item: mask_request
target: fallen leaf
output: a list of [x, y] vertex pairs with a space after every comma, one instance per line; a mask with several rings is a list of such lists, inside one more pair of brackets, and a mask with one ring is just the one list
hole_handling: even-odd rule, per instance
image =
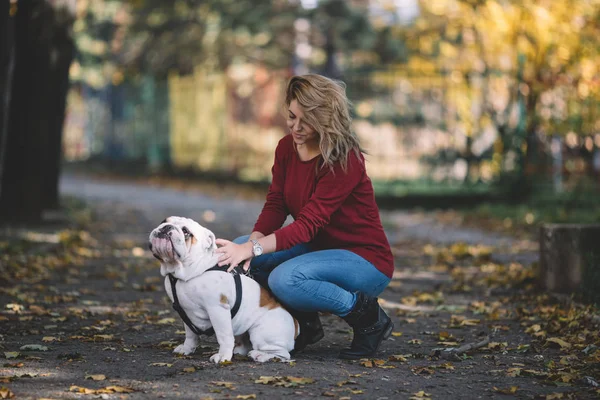
[[373, 362], [370, 360], [363, 360], [365, 361], [361, 361], [360, 364], [361, 365], [367, 368], [372, 368], [373, 366]]
[[9, 359], [16, 358], [20, 356], [20, 353], [18, 352], [4, 352], [5, 358]]
[[408, 399], [411, 400], [417, 400], [425, 398], [431, 398], [431, 395], [421, 390], [421, 391], [415, 393]]
[[231, 390], [235, 390], [234, 384], [235, 384], [234, 382], [222, 381], [213, 381], [210, 383], [216, 386], [223, 387], [224, 387]]
[[254, 394], [251, 394], [247, 395], [240, 395], [236, 396], [236, 399], [240, 399], [244, 400], [251, 399], [256, 399], [256, 395]]
[[9, 399], [14, 397], [14, 393], [8, 388], [3, 386], [4, 387], [0, 387], [0, 398], [5, 399]]
[[20, 362], [16, 363], [10, 363], [4, 364], [5, 367], [16, 368], [22, 368], [25, 364], [23, 362]]
[[308, 384], [314, 383], [315, 381], [314, 379], [310, 378], [297, 377], [289, 376], [284, 377], [278, 376], [261, 376], [259, 379], [254, 381], [255, 383], [264, 384], [273, 384], [274, 386], [293, 387]]
[[94, 375], [87, 375], [86, 374], [85, 379], [91, 379], [95, 381], [101, 381], [106, 379], [106, 376], [102, 374], [98, 374]]
[[393, 356], [389, 356], [388, 359], [389, 361], [400, 362], [407, 362], [408, 360], [405, 356], [401, 355], [391, 355]]
[[562, 349], [569, 349], [573, 346], [571, 344], [559, 338], [553, 337], [554, 338], [550, 338], [546, 339], [546, 343], [550, 342], [551, 343], [557, 344]]
[[493, 387], [493, 390], [499, 393], [506, 394], [513, 394], [517, 392], [518, 388], [518, 386], [511, 386], [510, 388], [504, 389], [500, 389], [496, 387]]
[[401, 332], [392, 332], [392, 336], [397, 337], [401, 337], [403, 333]]
[[188, 373], [192, 373], [196, 371], [195, 367], [186, 367], [188, 368], [184, 368], [183, 371], [184, 372]]
[[20, 350], [25, 351], [47, 351], [49, 350], [48, 347], [36, 344], [28, 344], [30, 345], [25, 345], [20, 348]]
[[56, 337], [46, 336], [42, 338], [43, 343], [44, 342], [51, 342], [60, 341], [60, 339]]
[[281, 377], [269, 376], [260, 376], [259, 379], [255, 380], [254, 383], [263, 384], [268, 384], [276, 382]]
[[155, 322], [158, 324], [172, 324], [176, 322], [175, 318], [165, 318]]
[[98, 334], [92, 337], [93, 340], [104, 341], [110, 341], [114, 339], [114, 335]]
[[412, 372], [417, 375], [432, 375], [436, 372], [431, 368], [427, 367], [416, 367], [411, 369]]
[[172, 367], [173, 364], [161, 362], [157, 362], [149, 364], [149, 366], [167, 367]]

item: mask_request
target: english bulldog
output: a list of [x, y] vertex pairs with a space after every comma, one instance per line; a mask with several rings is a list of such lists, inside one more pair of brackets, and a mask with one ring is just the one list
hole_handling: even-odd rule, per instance
[[[299, 328], [297, 321], [272, 297], [270, 293], [251, 278], [241, 274], [241, 300], [238, 311], [232, 319], [231, 309], [236, 305], [236, 285], [233, 274], [226, 272], [226, 267], [217, 267], [219, 255], [216, 251], [215, 235], [192, 219], [173, 216], [168, 218], [152, 231], [149, 238], [149, 247], [154, 256], [160, 261], [160, 272], [165, 278], [165, 289], [175, 308], [176, 298], [187, 318], [179, 311], [184, 321], [185, 333], [185, 342], [174, 349], [175, 353], [187, 355], [192, 354], [199, 344], [199, 335], [195, 332], [213, 329], [219, 345], [219, 351], [210, 357], [211, 361], [217, 363], [231, 360], [234, 354], [246, 355], [258, 362], [264, 362], [276, 358], [283, 360], [289, 360]], [[172, 291], [175, 284], [175, 299]], [[191, 321], [193, 327], [188, 326]]]

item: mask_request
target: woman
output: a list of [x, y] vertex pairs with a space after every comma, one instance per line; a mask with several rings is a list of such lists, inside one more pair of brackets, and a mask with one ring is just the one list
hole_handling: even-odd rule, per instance
[[[280, 140], [276, 149], [271, 183], [264, 206], [251, 234], [229, 241], [218, 238], [219, 265], [243, 265], [244, 270], [250, 268], [253, 276], [261, 285], [268, 287], [279, 300], [285, 304], [300, 323], [300, 331], [295, 348], [296, 352], [325, 336], [317, 312], [327, 312], [340, 316], [353, 328], [354, 335], [351, 347], [339, 353], [341, 358], [357, 359], [374, 355], [383, 339], [390, 336], [393, 326], [391, 320], [379, 306], [376, 298], [389, 283], [394, 269], [391, 251], [380, 220], [371, 181], [367, 175], [358, 137], [351, 129], [351, 118], [344, 84], [319, 75], [311, 75], [292, 77], [286, 89], [287, 123], [290, 133]], [[293, 216], [294, 222], [282, 228], [288, 214]]]

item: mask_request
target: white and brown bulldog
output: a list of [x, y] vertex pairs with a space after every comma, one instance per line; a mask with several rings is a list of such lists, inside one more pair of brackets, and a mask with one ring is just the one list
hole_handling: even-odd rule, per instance
[[[241, 300], [238, 311], [232, 319], [231, 309], [236, 305], [236, 287], [233, 274], [227, 273], [225, 267], [214, 270], [210, 270], [217, 265], [219, 254], [215, 252], [217, 248], [214, 234], [193, 220], [186, 218], [173, 216], [168, 218], [151, 232], [149, 239], [151, 253], [161, 261], [161, 273], [165, 278], [165, 289], [171, 301], [175, 301], [171, 285], [175, 285], [176, 298], [189, 321], [184, 323], [186, 335], [184, 343], [175, 348], [174, 353], [189, 355], [194, 352], [199, 343], [198, 332], [213, 328], [219, 345], [219, 351], [209, 359], [216, 363], [231, 360], [233, 354], [247, 355], [257, 362], [264, 362], [274, 358], [290, 360], [290, 352], [294, 347], [294, 341], [299, 332], [297, 321], [278, 303], [274, 300], [270, 293], [249, 277], [241, 275]], [[190, 321], [194, 325], [188, 327]]]

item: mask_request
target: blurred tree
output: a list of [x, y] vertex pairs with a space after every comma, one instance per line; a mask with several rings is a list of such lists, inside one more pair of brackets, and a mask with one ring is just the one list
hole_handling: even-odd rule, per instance
[[[583, 128], [573, 124], [581, 120], [587, 109], [580, 107], [593, 97], [596, 105], [600, 98], [598, 79], [600, 60], [600, 47], [596, 44], [600, 33], [600, 1], [594, 0], [583, 2], [575, 0], [552, 2], [537, 0], [445, 0], [433, 2], [420, 1], [421, 15], [414, 25], [405, 29], [403, 34], [409, 46], [410, 58], [409, 65], [416, 69], [451, 71], [452, 81], [462, 83], [464, 87], [455, 93], [445, 93], [456, 106], [455, 115], [462, 123], [467, 142], [464, 157], [469, 159], [473, 140], [490, 123], [499, 135], [490, 166], [501, 179], [516, 189], [516, 193], [526, 194], [527, 172], [531, 170], [539, 134], [554, 134]], [[588, 123], [595, 124], [596, 118], [587, 118]], [[586, 132], [592, 132], [594, 128], [590, 125]], [[468, 98], [480, 94], [481, 98]]]
[[299, 7], [296, 3], [282, 0], [179, 0], [168, 2], [157, 0], [131, 0], [127, 2], [131, 7], [131, 22], [123, 56], [123, 62], [139, 71], [148, 71], [155, 75], [165, 75], [171, 71], [190, 73], [197, 64], [211, 65], [216, 69], [225, 70], [232, 62], [260, 62], [272, 68], [288, 67], [293, 52], [294, 36], [293, 24]]
[[68, 73], [73, 54], [73, 43], [70, 37], [70, 27], [73, 21], [66, 9], [56, 9], [44, 0], [17, 1], [15, 10], [14, 71], [11, 84], [8, 125], [0, 195], [0, 219], [15, 221], [38, 220], [46, 209], [58, 207], [58, 181], [62, 131], [68, 82]]

